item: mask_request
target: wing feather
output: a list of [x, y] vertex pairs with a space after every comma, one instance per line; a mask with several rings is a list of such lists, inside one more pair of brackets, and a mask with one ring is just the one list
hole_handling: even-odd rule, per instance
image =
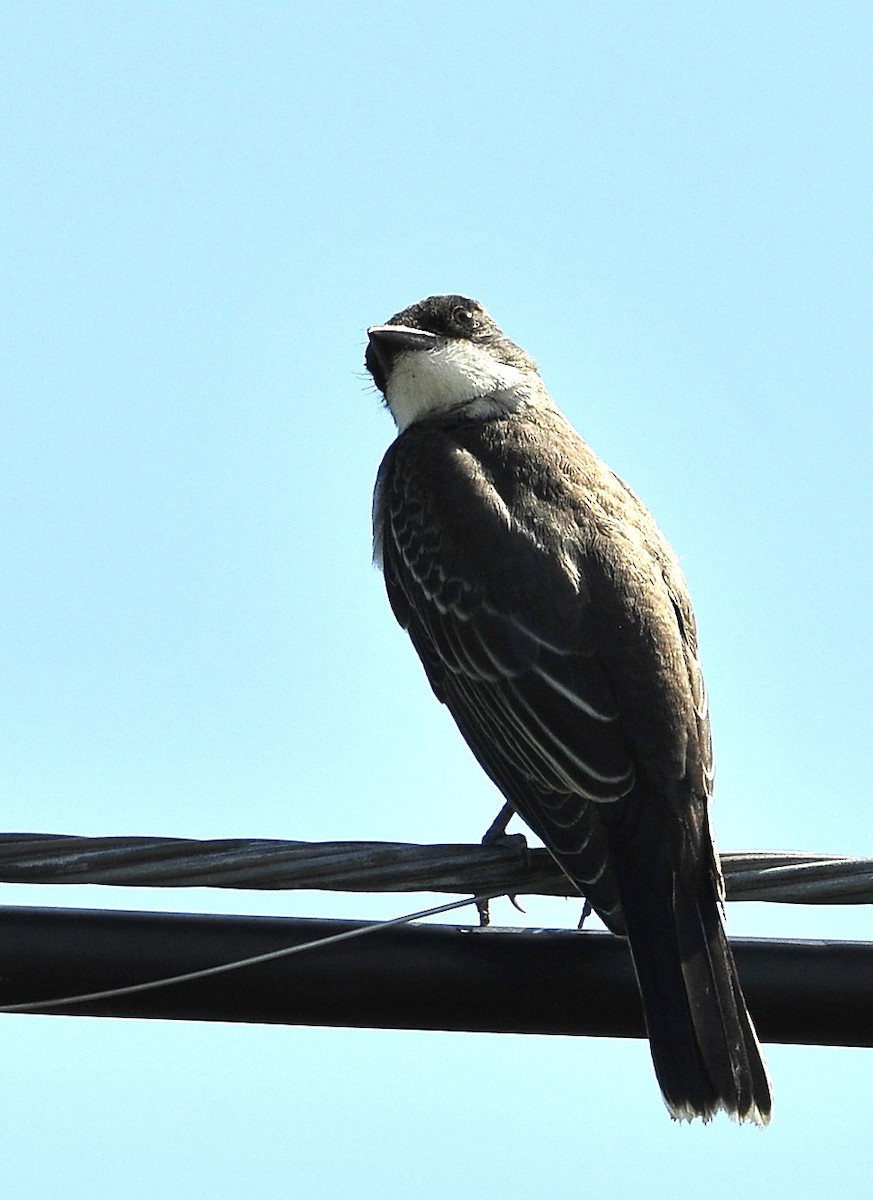
[[[376, 509], [382, 565], [393, 610], [411, 636], [436, 695], [447, 704], [462, 733], [486, 772], [577, 881], [594, 887], [596, 907], [617, 926], [618, 898], [608, 867], [608, 849], [596, 807], [624, 797], [634, 785], [634, 764], [622, 734], [617, 702], [597, 654], [584, 596], [569, 575], [556, 579], [550, 593], [553, 604], [541, 608], [512, 601], [525, 596], [524, 572], [530, 573], [539, 593], [543, 575], [554, 568], [548, 556], [512, 525], [478, 480], [473, 496], [454, 495], [454, 504], [435, 510], [442, 490], [425, 486], [420, 463], [398, 453], [396, 443], [380, 474]], [[506, 581], [506, 564], [510, 564], [515, 580]], [[457, 506], [466, 500], [462, 517]]]

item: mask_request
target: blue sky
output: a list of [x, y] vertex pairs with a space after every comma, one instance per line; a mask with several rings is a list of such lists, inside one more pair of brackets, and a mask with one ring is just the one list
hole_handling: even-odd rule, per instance
[[[431, 292], [459, 291], [481, 299], [508, 333], [535, 356], [554, 395], [583, 434], [649, 504], [682, 557], [695, 601], [713, 711], [718, 771], [715, 825], [720, 846], [873, 855], [869, 803], [873, 351], [873, 14], [866, 4], [396, 4], [7, 4], [0, 14], [0, 270], [2, 628], [0, 792], [8, 831], [435, 841], [478, 840], [500, 803], [430, 691], [369, 563], [371, 482], [394, 431], [361, 367], [366, 327]], [[5, 1097], [0, 1143], [6, 1188], [27, 1197], [434, 1196], [526, 1198], [548, 1192], [671, 1195], [705, 1181], [713, 1200], [749, 1189], [802, 1196], [860, 1188], [872, 1169], [866, 1112], [873, 1074], [869, 1051], [770, 1046], [777, 1110], [770, 1131], [673, 1126], [663, 1111], [643, 1042], [216, 1026], [8, 1016], [0, 1022]], [[428, 898], [5, 888], [5, 902], [362, 917], [394, 915]], [[868, 911], [733, 905], [732, 934], [871, 938]], [[577, 907], [545, 900], [528, 905], [531, 923], [573, 925]], [[524, 921], [503, 901], [497, 920]]]

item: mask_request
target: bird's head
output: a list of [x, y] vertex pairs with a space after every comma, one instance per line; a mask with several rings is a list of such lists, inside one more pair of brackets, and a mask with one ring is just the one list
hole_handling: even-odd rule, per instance
[[421, 419], [454, 410], [472, 408], [477, 415], [490, 415], [487, 407], [510, 408], [532, 392], [539, 378], [534, 361], [519, 347], [509, 340], [477, 301], [458, 295], [435, 295], [404, 309], [384, 324], [370, 327], [365, 363], [401, 431]]

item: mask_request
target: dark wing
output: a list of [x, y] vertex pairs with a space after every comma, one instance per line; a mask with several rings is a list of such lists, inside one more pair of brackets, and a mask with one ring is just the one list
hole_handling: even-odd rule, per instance
[[635, 783], [635, 766], [623, 734], [614, 690], [597, 654], [597, 635], [589, 603], [578, 578], [515, 522], [476, 458], [440, 431], [411, 429], [391, 447], [381, 468], [374, 509], [376, 545], [393, 611], [412, 639], [436, 695], [446, 704], [481, 765], [531, 828], [537, 833], [611, 926], [621, 929], [620, 905], [599, 809], [629, 794]]
[[702, 671], [698, 655], [698, 639], [696, 621], [684, 579], [678, 572], [668, 566], [665, 572], [665, 582], [670, 600], [674, 610], [682, 640], [685, 666], [691, 694], [694, 722], [697, 734], [696, 745], [702, 778], [702, 784], [707, 796], [711, 796], [714, 777], [713, 754], [707, 695]]

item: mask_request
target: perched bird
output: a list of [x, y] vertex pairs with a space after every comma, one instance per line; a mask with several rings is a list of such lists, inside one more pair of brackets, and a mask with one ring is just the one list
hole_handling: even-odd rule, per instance
[[692, 606], [677, 558], [642, 502], [590, 449], [551, 400], [532, 359], [505, 336], [479, 303], [458, 295], [437, 295], [417, 303], [369, 330], [366, 364], [400, 431], [379, 469], [374, 500], [374, 551], [396, 619], [407, 630], [438, 699], [446, 705], [480, 764], [610, 929], [628, 939], [641, 995], [656, 1074], [672, 1117], [709, 1119], [722, 1109], [739, 1120], [767, 1124], [771, 1114], [771, 1087], [720, 917], [724, 883], [708, 820], [713, 775], [710, 730]]

